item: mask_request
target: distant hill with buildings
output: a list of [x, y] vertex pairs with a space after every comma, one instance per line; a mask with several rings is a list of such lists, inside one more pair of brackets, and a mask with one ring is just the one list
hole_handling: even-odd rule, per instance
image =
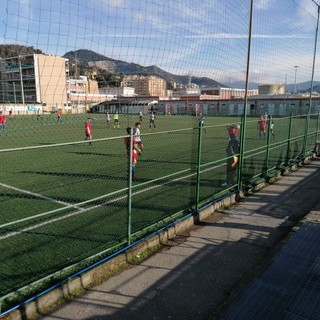
[[[82, 50], [70, 51], [62, 56], [69, 59], [72, 63], [76, 61], [80, 64], [84, 64], [89, 68], [95, 66], [109, 73], [128, 75], [145, 75], [143, 76], [154, 75], [160, 77], [167, 81], [173, 81], [178, 84], [187, 85], [189, 81], [189, 76], [184, 74], [184, 76], [172, 74], [163, 70], [156, 66], [142, 66], [138, 64], [125, 62], [120, 60], [115, 60], [90, 50], [80, 49]], [[33, 54], [47, 54], [42, 51], [31, 46], [27, 46], [16, 44], [2, 44], [0, 47], [0, 58], [6, 59], [4, 58], [17, 57], [18, 55]], [[241, 89], [245, 88], [245, 81], [239, 81], [223, 84], [206, 77], [192, 77], [192, 82], [202, 87], [209, 87], [214, 86], [229, 87]], [[299, 92], [310, 92], [311, 81], [296, 83], [296, 90]], [[320, 92], [320, 81], [313, 81], [313, 91]], [[260, 83], [253, 82], [249, 82], [249, 89], [257, 89]], [[286, 84], [286, 92], [293, 92], [295, 85], [293, 84]]]
[[[232, 82], [228, 84], [227, 83], [227, 87], [242, 89], [245, 89], [245, 83], [246, 85], [245, 81], [236, 81]], [[254, 82], [249, 82], [248, 88], [249, 90], [252, 89], [258, 89], [258, 86], [261, 84]]]
[[[66, 53], [64, 57], [69, 59], [70, 61], [74, 60], [80, 63], [98, 67], [112, 73], [116, 73], [126, 75], [135, 75], [150, 76], [152, 75], [157, 76], [167, 81], [173, 81], [178, 84], [187, 85], [189, 81], [189, 76], [184, 74], [184, 76], [172, 74], [163, 70], [156, 66], [142, 66], [138, 64], [133, 63], [129, 63], [124, 61], [112, 59], [102, 55], [94, 52], [90, 50], [85, 50], [81, 50], [71, 51]], [[206, 77], [192, 77], [192, 83], [202, 86], [210, 87], [215, 86], [220, 86], [225, 87], [225, 85], [214, 80]]]
[[[305, 82], [297, 83], [296, 86], [296, 90], [301, 93], [308, 92], [310, 91], [311, 83], [311, 81], [307, 81]], [[228, 87], [243, 89], [245, 88], [245, 81], [238, 81], [228, 84]], [[313, 91], [315, 91], [320, 92], [320, 81], [314, 81], [313, 84]], [[293, 92], [295, 88], [295, 84], [287, 84], [286, 87], [286, 92]], [[249, 89], [257, 89], [259, 85], [262, 85], [260, 83], [250, 82], [249, 83]]]
[[[297, 83], [296, 88], [297, 91], [300, 92], [309, 92], [311, 87], [311, 81], [305, 81], [307, 82]], [[320, 92], [320, 81], [314, 81], [313, 84], [313, 91], [315, 91]], [[286, 86], [287, 91], [294, 91], [294, 84], [290, 84]]]

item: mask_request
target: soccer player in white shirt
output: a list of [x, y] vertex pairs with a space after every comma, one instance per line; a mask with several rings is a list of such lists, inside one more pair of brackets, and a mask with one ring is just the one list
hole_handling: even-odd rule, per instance
[[133, 133], [135, 136], [135, 140], [137, 144], [138, 145], [140, 150], [139, 155], [141, 155], [141, 153], [143, 150], [144, 146], [141, 140], [140, 134], [141, 124], [140, 122], [136, 122], [135, 124], [135, 128], [133, 129]]
[[151, 112], [149, 122], [149, 130], [151, 130], [152, 124], [154, 129], [156, 128], [155, 121], [155, 116], [154, 112]]

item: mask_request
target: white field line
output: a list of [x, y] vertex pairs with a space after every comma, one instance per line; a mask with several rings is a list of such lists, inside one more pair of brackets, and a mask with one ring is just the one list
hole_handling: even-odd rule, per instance
[[45, 196], [38, 193], [36, 193], [26, 190], [22, 189], [12, 186], [2, 183], [0, 183], [0, 187], [1, 186], [5, 188], [9, 189], [22, 193], [27, 194], [31, 196], [45, 200], [46, 200], [60, 204], [70, 206], [71, 204], [66, 202], [54, 199], [55, 198]]
[[[20, 234], [26, 232], [30, 231], [35, 229], [46, 225], [52, 223], [66, 219], [97, 208], [102, 206], [106, 206], [118, 201], [125, 199], [127, 195], [124, 196], [120, 196], [111, 200], [98, 205], [95, 205], [85, 209], [83, 208], [78, 208], [77, 207], [78, 211], [65, 215], [61, 217], [55, 218], [49, 220], [35, 225], [30, 227], [24, 228], [18, 231], [11, 232], [3, 236], [0, 236], [0, 240], [4, 240]], [[132, 196], [158, 188], [163, 186], [169, 184], [183, 180], [192, 177], [198, 173], [191, 173], [191, 174], [178, 178], [159, 184], [149, 187], [140, 190], [132, 193]], [[206, 172], [214, 169], [220, 166], [214, 166], [204, 170], [201, 172]], [[45, 196], [39, 195], [41, 198], [58, 202], [53, 199]], [[70, 204], [59, 201], [59, 202], [69, 206]], [[14, 189], [19, 190], [18, 188], [11, 187]], [[37, 194], [29, 192], [35, 196]], [[74, 205], [75, 209], [78, 205]], [[0, 185], [4, 185], [1, 182]]]

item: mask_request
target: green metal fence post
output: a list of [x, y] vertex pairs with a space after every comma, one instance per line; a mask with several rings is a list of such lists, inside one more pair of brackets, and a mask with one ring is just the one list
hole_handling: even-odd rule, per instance
[[292, 127], [293, 117], [293, 113], [291, 113], [290, 118], [289, 127], [287, 145], [287, 149], [286, 164], [289, 164], [290, 154], [290, 149], [291, 137]]
[[267, 147], [266, 152], [265, 167], [265, 171], [266, 177], [268, 174], [269, 166], [270, 150], [270, 129], [271, 121], [271, 117], [269, 114], [268, 119], [267, 127], [268, 125], [267, 136]]
[[201, 162], [202, 144], [202, 133], [203, 125], [202, 121], [199, 121], [198, 132], [198, 145], [197, 164], [197, 174], [196, 193], [196, 212], [198, 209], [198, 207], [200, 199], [200, 182], [201, 166]]
[[[303, 144], [302, 156], [305, 157], [306, 155], [307, 144], [308, 138], [309, 125], [310, 113], [310, 106], [309, 104], [308, 112], [306, 116], [305, 127], [304, 137]], [[308, 102], [311, 103], [311, 102], [312, 101]]]
[[314, 77], [315, 65], [317, 49], [317, 45], [318, 33], [319, 25], [320, 9], [320, 5], [313, 0], [313, 1], [317, 6], [317, 22], [315, 35], [314, 48], [313, 60], [312, 71], [311, 82], [310, 87], [309, 106], [306, 120], [305, 131], [303, 149], [303, 154], [304, 158], [306, 156], [306, 152], [308, 137], [310, 114], [312, 106], [312, 97], [313, 87]]
[[243, 169], [244, 163], [243, 158], [244, 160], [244, 154], [245, 144], [243, 140], [245, 135], [245, 122], [244, 120], [245, 116], [243, 116], [241, 117], [240, 126], [240, 141], [240, 148], [239, 161], [237, 177], [237, 183], [240, 189], [242, 186]]
[[253, 10], [253, 0], [251, 0], [250, 5], [249, 31], [248, 38], [247, 62], [246, 69], [246, 82], [245, 87], [244, 106], [243, 117], [240, 130], [240, 156], [238, 168], [239, 168], [237, 179], [238, 189], [241, 189], [242, 187], [244, 158], [245, 142], [246, 123], [247, 111], [248, 98], [249, 78], [250, 57], [251, 51], [251, 44], [252, 32]]
[[320, 111], [318, 111], [317, 123], [316, 132], [316, 136], [315, 143], [318, 139], [319, 132], [320, 118]]
[[134, 129], [130, 128], [130, 136], [129, 134], [130, 143], [129, 141], [130, 149], [128, 153], [128, 193], [127, 198], [128, 196], [127, 207], [128, 205], [127, 215], [128, 219], [127, 220], [127, 240], [129, 245], [131, 242], [131, 230], [132, 210], [132, 173], [133, 175], [132, 168], [132, 163], [133, 143], [133, 130]]

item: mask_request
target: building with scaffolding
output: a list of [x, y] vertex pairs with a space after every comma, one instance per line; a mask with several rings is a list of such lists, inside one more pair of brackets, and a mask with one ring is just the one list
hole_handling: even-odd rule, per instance
[[67, 90], [66, 85], [69, 72], [68, 59], [56, 56], [40, 54], [26, 54], [0, 60], [0, 103], [15, 105], [19, 104], [23, 107], [31, 104], [40, 106], [44, 109], [59, 108], [67, 104]]

